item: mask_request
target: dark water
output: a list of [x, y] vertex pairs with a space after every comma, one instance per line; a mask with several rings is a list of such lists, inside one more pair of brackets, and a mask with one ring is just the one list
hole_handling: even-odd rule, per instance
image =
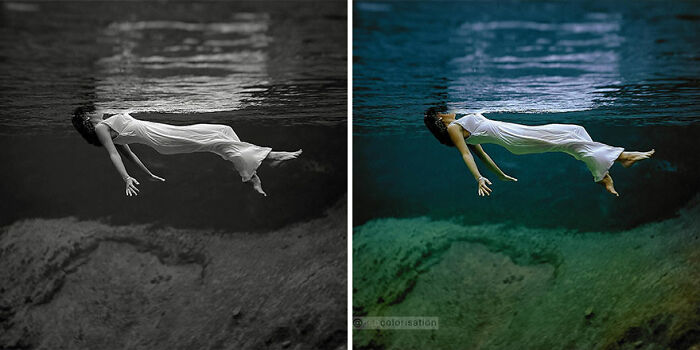
[[[0, 60], [1, 78], [0, 111], [2, 180], [0, 226], [26, 217], [53, 217], [108, 218], [117, 223], [143, 222], [177, 226], [256, 230], [272, 228], [322, 215], [324, 210], [342, 198], [346, 191], [346, 121], [347, 89], [346, 4], [341, 2], [263, 2], [4, 2], [0, 8]], [[230, 124], [243, 140], [281, 150], [305, 149], [302, 158], [279, 169], [261, 168], [259, 173], [269, 198], [258, 197], [227, 163], [211, 154], [164, 156], [139, 145], [132, 147], [155, 172], [168, 180], [165, 184], [150, 183], [134, 168], [129, 173], [142, 181], [142, 190], [139, 198], [125, 198], [121, 182], [104, 151], [86, 144], [72, 128], [69, 119], [74, 107], [91, 101], [107, 111], [132, 110], [137, 118], [176, 124], [215, 123]]]
[[[438, 5], [418, 2], [354, 3], [353, 88], [355, 226], [374, 218], [428, 216], [436, 218], [458, 217], [464, 223], [505, 222], [535, 226], [560, 226], [585, 230], [617, 230], [672, 216], [700, 190], [697, 140], [700, 135], [700, 64], [700, 7], [696, 2], [644, 3], [598, 1], [569, 3], [531, 2], [442, 2]], [[507, 173], [521, 180], [517, 183], [503, 183], [491, 175], [493, 194], [490, 198], [477, 198], [476, 185], [456, 150], [438, 144], [423, 125], [422, 114], [427, 107], [443, 103], [457, 113], [481, 111], [489, 118], [526, 124], [573, 123], [584, 125], [595, 140], [633, 150], [657, 149], [655, 159], [626, 170], [616, 164], [610, 171], [622, 196], [614, 199], [595, 184], [583, 164], [564, 154], [515, 156], [493, 144], [483, 147]], [[482, 171], [488, 178], [491, 174], [481, 165]]]

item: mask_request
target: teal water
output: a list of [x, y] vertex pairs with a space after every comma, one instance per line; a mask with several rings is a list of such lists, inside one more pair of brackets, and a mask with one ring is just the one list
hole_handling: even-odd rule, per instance
[[[353, 315], [358, 316], [438, 316], [441, 326], [433, 331], [356, 330], [352, 336], [357, 349], [687, 349], [700, 343], [698, 233], [699, 147], [700, 53], [700, 6], [693, 2], [516, 2], [377, 2], [354, 3], [353, 74]], [[632, 150], [656, 149], [655, 158], [627, 169], [615, 164], [610, 171], [621, 197], [613, 197], [596, 184], [583, 164], [567, 155], [551, 153], [516, 156], [493, 144], [483, 147], [507, 174], [517, 177], [519, 182], [500, 182], [479, 162], [482, 173], [493, 181], [491, 197], [478, 198], [476, 184], [457, 151], [439, 144], [422, 124], [423, 111], [432, 105], [444, 105], [456, 113], [481, 112], [488, 118], [525, 124], [568, 123], [584, 125], [594, 140]]]
[[[464, 223], [511, 222], [546, 227], [563, 227], [587, 230], [618, 230], [672, 216], [700, 190], [697, 148], [700, 89], [699, 7], [693, 2], [674, 2], [661, 6], [655, 3], [601, 2], [568, 3], [526, 2], [495, 3], [477, 2], [445, 2], [438, 6], [423, 2], [356, 3], [354, 7], [354, 166], [354, 226], [375, 218], [426, 215], [442, 218], [459, 217]], [[626, 170], [616, 164], [610, 171], [622, 196], [614, 199], [593, 183], [583, 164], [564, 154], [515, 156], [494, 145], [483, 146], [505, 172], [521, 180], [517, 183], [501, 183], [481, 165], [482, 172], [494, 182], [491, 198], [477, 198], [475, 183], [456, 151], [437, 144], [422, 123], [423, 110], [435, 104], [445, 104], [450, 110], [460, 113], [480, 111], [492, 119], [526, 124], [569, 123], [584, 125], [595, 140], [631, 150], [657, 149], [655, 159]]]

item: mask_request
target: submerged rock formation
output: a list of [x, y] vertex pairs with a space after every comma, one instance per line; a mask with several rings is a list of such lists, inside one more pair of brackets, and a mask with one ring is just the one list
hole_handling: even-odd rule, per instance
[[346, 205], [343, 199], [326, 213], [325, 217], [263, 234], [212, 232], [143, 226], [111, 226], [100, 222], [65, 219], [36, 219], [19, 222], [4, 228], [0, 238], [0, 348], [17, 349], [273, 349], [346, 348]]
[[563, 229], [541, 229], [504, 225], [463, 226], [450, 221], [438, 221], [427, 218], [374, 220], [353, 229], [353, 316], [414, 316], [439, 317], [439, 330], [353, 330], [353, 345], [359, 349], [700, 349], [700, 201], [696, 198], [677, 217], [620, 232], [580, 232]]

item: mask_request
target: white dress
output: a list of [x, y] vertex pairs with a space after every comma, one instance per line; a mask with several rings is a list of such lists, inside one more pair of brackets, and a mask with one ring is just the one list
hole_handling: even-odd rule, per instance
[[257, 169], [270, 152], [271, 148], [258, 146], [241, 141], [230, 126], [217, 124], [201, 124], [178, 126], [139, 120], [132, 117], [127, 113], [120, 113], [101, 121], [119, 134], [113, 139], [113, 143], [121, 145], [135, 143], [143, 144], [153, 148], [162, 154], [169, 154], [203, 152], [212, 152], [231, 162], [239, 173], [243, 181], [249, 181], [255, 174]]
[[521, 154], [551, 152], [564, 152], [584, 162], [593, 175], [594, 181], [598, 182], [607, 174], [609, 169], [625, 148], [611, 146], [593, 141], [585, 129], [581, 126], [569, 124], [551, 124], [531, 126], [491, 120], [480, 114], [469, 114], [454, 121], [471, 134], [465, 140], [469, 144], [493, 143], [504, 147], [514, 154]]

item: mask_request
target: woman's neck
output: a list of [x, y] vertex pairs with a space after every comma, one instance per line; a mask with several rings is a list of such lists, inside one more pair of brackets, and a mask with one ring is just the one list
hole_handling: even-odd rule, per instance
[[89, 120], [93, 125], [97, 125], [98, 124], [104, 120], [104, 115], [101, 113], [97, 113], [89, 118]]
[[456, 115], [453, 113], [438, 113], [437, 115], [446, 126], [456, 120]]

